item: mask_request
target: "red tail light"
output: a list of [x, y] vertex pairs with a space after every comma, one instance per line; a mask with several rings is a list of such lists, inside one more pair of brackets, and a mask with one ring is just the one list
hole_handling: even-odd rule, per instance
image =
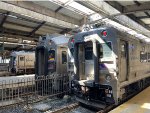
[[107, 30], [106, 32], [105, 30], [101, 32], [102, 37], [103, 36], [107, 36]]
[[72, 38], [71, 42], [74, 43], [74, 38]]

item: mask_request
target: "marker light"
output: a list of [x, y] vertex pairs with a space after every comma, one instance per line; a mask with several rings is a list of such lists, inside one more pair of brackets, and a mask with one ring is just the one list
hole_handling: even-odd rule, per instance
[[72, 38], [71, 42], [74, 43], [74, 38]]
[[101, 32], [102, 37], [103, 36], [107, 36], [107, 30], [106, 32], [105, 30]]

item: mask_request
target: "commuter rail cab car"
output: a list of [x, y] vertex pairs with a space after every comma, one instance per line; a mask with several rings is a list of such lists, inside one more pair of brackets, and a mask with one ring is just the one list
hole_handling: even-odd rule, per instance
[[33, 52], [28, 52], [21, 51], [17, 52], [12, 52], [10, 55], [9, 69], [12, 73], [19, 74], [33, 74], [34, 72], [35, 58], [35, 53]]
[[82, 103], [92, 106], [92, 107], [104, 109], [113, 105], [117, 105], [123, 100], [140, 90], [149, 85], [150, 81], [150, 45], [124, 32], [118, 30], [112, 27], [106, 27], [102, 27], [88, 31], [78, 33], [74, 37], [75, 41], [74, 48], [75, 72], [75, 78], [72, 84], [73, 89], [77, 100]]
[[[38, 82], [37, 84], [39, 92], [40, 91], [43, 89], [47, 89], [40, 86], [49, 87], [53, 86], [53, 89], [50, 91], [54, 90], [58, 90], [56, 91], [61, 92], [65, 90], [67, 88], [62, 87], [64, 83], [65, 84], [67, 81], [69, 84], [69, 77], [67, 73], [67, 57], [68, 45], [69, 37], [63, 36], [65, 35], [57, 36], [51, 36], [47, 35], [40, 38], [38, 46], [36, 48], [36, 71], [35, 75], [36, 79], [38, 79], [42, 77], [48, 77], [55, 78], [55, 80], [50, 82], [51, 83], [45, 84], [43, 80], [43, 82]], [[50, 93], [52, 92], [46, 90], [43, 92], [50, 92]]]
[[42, 37], [41, 36], [38, 46], [36, 48], [36, 76], [49, 76], [53, 73], [60, 74], [66, 74], [67, 72], [67, 60], [68, 42], [69, 38], [65, 36], [61, 35], [62, 36], [51, 36], [47, 35]]

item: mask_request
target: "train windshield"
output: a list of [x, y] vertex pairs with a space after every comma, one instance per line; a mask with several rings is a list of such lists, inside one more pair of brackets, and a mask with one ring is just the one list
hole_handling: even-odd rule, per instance
[[[111, 57], [112, 55], [112, 46], [111, 42], [106, 42], [108, 43], [97, 44], [100, 46], [99, 51], [100, 58], [102, 58]], [[85, 47], [85, 60], [92, 60], [93, 58], [93, 47]]]
[[110, 57], [112, 56], [112, 43], [110, 42], [105, 42], [107, 43], [102, 43], [101, 46], [103, 48], [100, 48], [100, 53], [103, 52], [102, 54], [103, 54], [101, 58]]
[[85, 60], [92, 60], [93, 58], [93, 47], [86, 47], [85, 50]]
[[55, 60], [55, 50], [50, 50], [49, 53], [49, 60]]
[[72, 57], [74, 53], [74, 48], [71, 48], [70, 50]]

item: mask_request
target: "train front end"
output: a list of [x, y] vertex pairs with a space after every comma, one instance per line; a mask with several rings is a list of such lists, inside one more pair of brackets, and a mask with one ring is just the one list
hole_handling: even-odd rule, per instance
[[17, 71], [17, 65], [16, 56], [14, 52], [12, 52], [10, 56], [9, 67], [9, 71], [12, 73], [16, 73]]
[[66, 45], [67, 45], [69, 39], [66, 37], [62, 35], [63, 36], [45, 36], [41, 37], [38, 45], [36, 48], [36, 62], [35, 67], [36, 71], [35, 74], [36, 84], [38, 92], [51, 94], [58, 93], [62, 94], [66, 89], [67, 84], [68, 80], [67, 71], [67, 49], [68, 49]]
[[95, 108], [102, 109], [106, 108], [107, 106], [115, 104], [115, 99], [117, 88], [116, 90], [117, 79], [115, 78], [116, 74], [116, 55], [114, 54], [117, 54], [115, 48], [118, 48], [117, 47], [114, 29], [105, 27], [104, 28], [100, 28], [89, 31], [78, 33], [75, 37], [74, 51], [75, 69], [75, 77], [73, 83], [72, 81], [72, 86], [77, 100], [82, 103], [89, 105]]
[[37, 47], [36, 48], [36, 62], [35, 66], [36, 70], [35, 75], [36, 77], [47, 76], [51, 73], [54, 73], [56, 70], [55, 51], [55, 47], [52, 43], [52, 41], [45, 36], [41, 37], [41, 38]]

